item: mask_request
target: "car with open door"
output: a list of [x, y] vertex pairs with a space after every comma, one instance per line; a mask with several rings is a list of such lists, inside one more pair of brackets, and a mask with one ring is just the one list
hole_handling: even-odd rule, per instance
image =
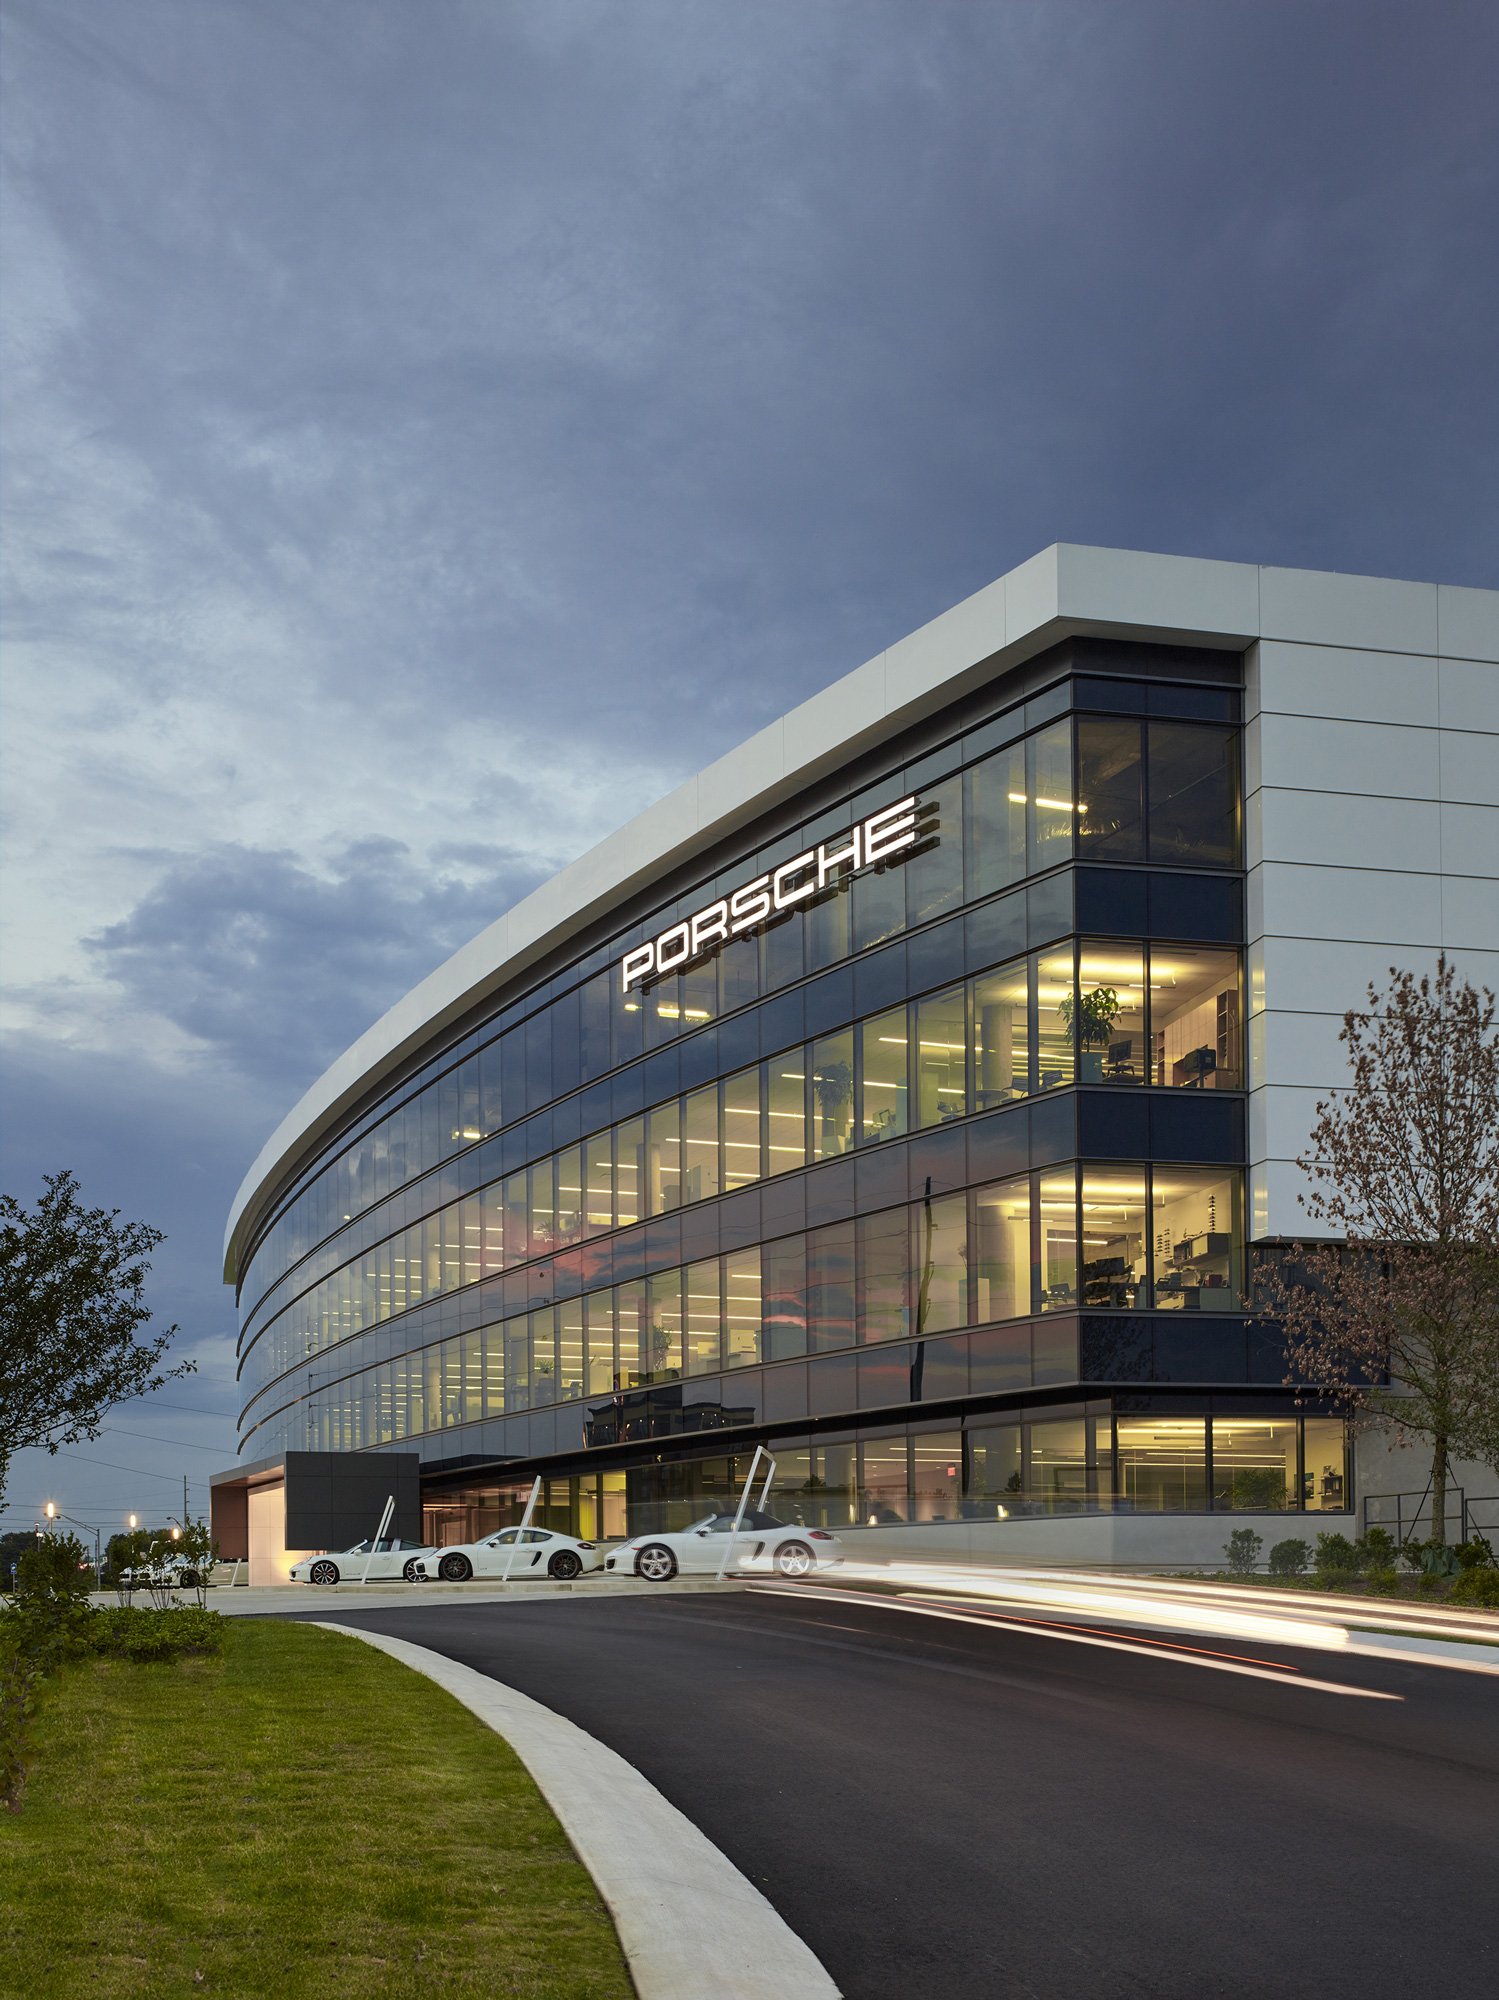
[[368, 1538], [348, 1549], [305, 1557], [289, 1571], [290, 1581], [325, 1586], [365, 1580], [367, 1567], [369, 1581], [421, 1580], [417, 1565], [421, 1557], [434, 1553], [431, 1546], [387, 1535], [374, 1542]]
[[736, 1528], [734, 1511], [712, 1513], [680, 1532], [640, 1534], [608, 1554], [605, 1569], [661, 1583], [681, 1574], [756, 1573], [799, 1579], [844, 1561], [845, 1551], [840, 1539], [829, 1531], [786, 1522], [762, 1510], [746, 1509]]
[[429, 1551], [419, 1560], [420, 1575], [452, 1583], [476, 1579], [501, 1580], [543, 1577], [566, 1582], [601, 1566], [604, 1552], [598, 1544], [573, 1538], [551, 1530], [529, 1526], [524, 1528], [508, 1527], [479, 1540]]

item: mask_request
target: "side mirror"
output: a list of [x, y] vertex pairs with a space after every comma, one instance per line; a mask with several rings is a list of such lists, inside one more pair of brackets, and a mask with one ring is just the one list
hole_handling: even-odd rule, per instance
[[705, 1528], [701, 1528], [694, 1532], [701, 1538], [705, 1538], [710, 1531]]

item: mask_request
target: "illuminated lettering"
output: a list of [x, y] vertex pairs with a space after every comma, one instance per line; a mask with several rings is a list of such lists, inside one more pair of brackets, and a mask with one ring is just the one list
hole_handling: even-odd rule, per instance
[[843, 873], [848, 878], [866, 868], [881, 864], [917, 842], [917, 799], [913, 794], [865, 818], [837, 840], [800, 854], [736, 890], [625, 953], [619, 966], [624, 993], [652, 976], [669, 974], [731, 939], [769, 922], [774, 916], [824, 892]]

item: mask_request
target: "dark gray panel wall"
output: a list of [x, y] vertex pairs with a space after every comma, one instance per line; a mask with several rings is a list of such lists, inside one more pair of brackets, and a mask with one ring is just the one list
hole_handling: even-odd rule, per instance
[[374, 1534], [388, 1496], [395, 1495], [396, 1505], [389, 1532], [412, 1541], [420, 1540], [422, 1521], [418, 1452], [370, 1453], [290, 1451], [286, 1454], [286, 1546], [291, 1549], [342, 1549]]

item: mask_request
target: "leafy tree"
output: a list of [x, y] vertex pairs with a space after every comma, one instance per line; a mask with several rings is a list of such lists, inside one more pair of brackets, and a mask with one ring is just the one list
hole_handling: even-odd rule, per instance
[[12, 1455], [23, 1447], [57, 1448], [97, 1436], [109, 1408], [193, 1370], [190, 1360], [164, 1370], [159, 1364], [178, 1328], [142, 1338], [152, 1318], [143, 1296], [150, 1254], [163, 1234], [143, 1223], [120, 1222], [120, 1211], [83, 1208], [74, 1176], [63, 1172], [46, 1176], [35, 1210], [28, 1213], [11, 1195], [0, 1196], [0, 1495]]
[[1368, 1010], [1347, 1012], [1341, 1032], [1353, 1071], [1349, 1086], [1318, 1106], [1309, 1155], [1297, 1161], [1314, 1185], [1300, 1201], [1331, 1242], [1292, 1246], [1286, 1259], [1265, 1271], [1260, 1303], [1286, 1327], [1289, 1381], [1310, 1389], [1355, 1419], [1423, 1440], [1430, 1449], [1433, 1538], [1446, 1543], [1450, 1459], [1470, 1455], [1499, 1465], [1499, 1049], [1493, 992], [1461, 983], [1443, 954], [1434, 979], [1392, 969], [1387, 991], [1370, 986]]

